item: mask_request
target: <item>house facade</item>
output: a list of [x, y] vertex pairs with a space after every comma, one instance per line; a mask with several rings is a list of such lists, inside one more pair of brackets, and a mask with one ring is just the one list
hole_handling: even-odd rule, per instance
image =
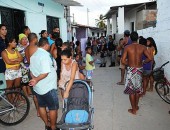
[[[156, 2], [145, 2], [147, 3], [142, 3], [127, 5], [123, 5], [110, 7], [110, 9], [106, 14], [105, 16], [107, 20], [107, 35], [114, 34], [123, 34], [124, 30], [136, 31], [137, 30], [147, 28], [151, 26], [155, 26], [156, 22], [157, 8]], [[110, 28], [110, 23], [112, 26], [112, 28]]]
[[98, 38], [102, 36], [106, 36], [106, 30], [95, 27], [88, 26], [86, 25], [76, 24], [72, 24], [72, 36], [74, 37], [74, 41], [78, 40], [81, 41], [81, 39], [87, 39], [89, 37], [93, 37]]
[[60, 28], [61, 38], [65, 41], [69, 40], [67, 34], [68, 30], [66, 12], [66, 7], [80, 5], [80, 4], [76, 2], [70, 3], [70, 0], [64, 3], [62, 1], [54, 0], [6, 0], [0, 2], [0, 23], [2, 23], [6, 25], [8, 30], [8, 35], [12, 35], [17, 36], [21, 31], [22, 26], [26, 25], [27, 27], [28, 25], [31, 30], [31, 32], [35, 32], [35, 33], [39, 34], [41, 30], [47, 30], [49, 34], [51, 32], [53, 28], [54, 27], [58, 27]]
[[[154, 27], [150, 27], [145, 29], [137, 30], [138, 34], [145, 37], [153, 37], [156, 43], [158, 49], [158, 53], [155, 58], [156, 62], [156, 66], [160, 66], [161, 65], [167, 61], [170, 61], [170, 43], [169, 45], [170, 39], [169, 35], [170, 33], [170, 12], [170, 7], [169, 9], [170, 1], [168, 0], [157, 0], [157, 6], [158, 12], [156, 22], [156, 26]], [[170, 80], [170, 74], [169, 67], [170, 69], [170, 64], [168, 64], [165, 68], [165, 73], [168, 79]]]
[[[137, 31], [139, 35], [145, 37], [145, 38], [149, 37], [153, 37], [156, 43], [158, 49], [158, 53], [155, 57], [156, 65], [157, 67], [161, 65], [167, 61], [170, 61], [170, 43], [169, 45], [170, 37], [169, 38], [170, 30], [170, 25], [169, 27], [170, 19], [170, 7], [169, 9], [170, 1], [168, 0], [157, 0], [153, 2], [151, 2], [138, 4], [122, 6], [112, 7], [110, 9], [106, 15], [107, 20], [109, 25], [111, 19], [112, 29], [108, 31], [107, 32], [111, 34], [116, 34], [117, 38], [117, 42], [123, 35], [124, 30]], [[170, 64], [168, 64], [165, 68], [165, 73], [169, 80], [170, 78], [170, 74], [169, 67], [170, 69]]]

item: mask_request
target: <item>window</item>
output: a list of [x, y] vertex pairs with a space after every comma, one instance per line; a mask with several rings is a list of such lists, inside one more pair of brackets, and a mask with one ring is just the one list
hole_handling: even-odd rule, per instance
[[95, 34], [94, 33], [93, 31], [92, 34], [93, 38]]
[[99, 37], [99, 33], [97, 33], [97, 37]]
[[47, 32], [50, 33], [51, 33], [54, 27], [58, 27], [59, 29], [59, 18], [48, 16], [47, 17]]

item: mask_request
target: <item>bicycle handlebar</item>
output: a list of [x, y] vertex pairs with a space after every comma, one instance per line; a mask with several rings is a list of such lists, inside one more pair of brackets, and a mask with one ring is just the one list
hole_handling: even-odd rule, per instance
[[163, 64], [160, 68], [161, 69], [170, 62], [170, 61], [167, 61], [167, 62]]

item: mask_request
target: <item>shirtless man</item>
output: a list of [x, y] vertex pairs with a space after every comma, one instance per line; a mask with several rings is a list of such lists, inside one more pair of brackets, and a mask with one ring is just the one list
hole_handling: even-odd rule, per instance
[[[123, 51], [125, 47], [131, 44], [132, 42], [130, 38], [130, 31], [129, 30], [125, 30], [124, 33], [124, 38], [120, 43], [120, 44], [117, 49], [118, 51], [122, 51], [122, 55], [123, 55]], [[119, 85], [124, 85], [124, 81], [125, 69], [125, 64], [124, 66], [120, 60], [121, 77], [121, 81], [116, 84]]]
[[[30, 57], [37, 51], [38, 47], [37, 48], [38, 39], [37, 35], [34, 33], [30, 33], [28, 36], [28, 38], [29, 44], [25, 50], [25, 55], [28, 63], [30, 64]], [[38, 102], [32, 87], [31, 88], [33, 96], [33, 98], [37, 111], [37, 116], [39, 116], [38, 107]]]
[[30, 58], [36, 51], [38, 49], [37, 44], [38, 42], [38, 38], [36, 34], [34, 33], [30, 33], [28, 36], [29, 44], [26, 49], [25, 52], [26, 58], [28, 62], [29, 64], [30, 62]]
[[[126, 47], [123, 54], [122, 58], [122, 62], [123, 64], [128, 66], [127, 71], [127, 75], [126, 80], [124, 93], [127, 94], [129, 94], [130, 104], [131, 102], [132, 109], [130, 109], [127, 111], [133, 114], [136, 115], [137, 110], [139, 109], [138, 105], [139, 99], [139, 94], [142, 93], [142, 82], [143, 64], [148, 62], [151, 61], [151, 57], [148, 52], [145, 46], [141, 45], [137, 43], [138, 37], [138, 36], [137, 32], [132, 32], [130, 36], [131, 40], [132, 40], [132, 44]], [[142, 61], [142, 56], [143, 54], [147, 57], [146, 60]]]

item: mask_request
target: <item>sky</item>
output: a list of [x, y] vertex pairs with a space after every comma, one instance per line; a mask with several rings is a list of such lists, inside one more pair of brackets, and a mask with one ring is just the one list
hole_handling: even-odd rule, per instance
[[71, 17], [72, 15], [71, 19], [73, 22], [73, 13], [74, 15], [74, 19], [76, 23], [80, 24], [87, 25], [87, 7], [89, 10], [89, 14], [88, 12], [89, 20], [89, 25], [92, 26], [96, 26], [95, 21], [95, 19], [98, 19], [101, 13], [102, 14], [104, 15], [109, 11], [110, 7], [120, 5], [124, 5], [136, 3], [148, 2], [152, 0], [73, 0], [76, 1], [82, 4], [84, 6], [80, 7], [76, 6], [77, 7], [71, 7], [70, 9]]

